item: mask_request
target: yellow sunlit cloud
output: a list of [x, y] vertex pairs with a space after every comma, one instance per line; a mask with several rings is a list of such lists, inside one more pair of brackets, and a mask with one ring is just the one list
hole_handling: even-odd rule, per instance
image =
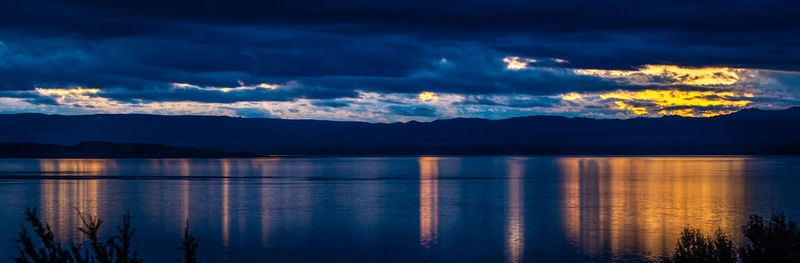
[[424, 102], [431, 101], [435, 101], [439, 98], [438, 97], [435, 93], [431, 92], [421, 92], [418, 96], [419, 99]]
[[606, 78], [633, 78], [637, 76], [650, 76], [663, 77], [668, 80], [673, 80], [670, 84], [705, 85], [727, 85], [734, 84], [742, 78], [741, 74], [746, 70], [737, 68], [719, 67], [688, 68], [671, 65], [646, 65], [636, 70], [611, 70], [589, 69], [577, 69], [573, 72], [580, 75], [588, 75]]
[[751, 93], [736, 93], [729, 91], [696, 91], [660, 90], [626, 91], [620, 90], [615, 92], [597, 93], [570, 93], [559, 95], [563, 101], [578, 102], [579, 104], [594, 105], [606, 105], [614, 109], [639, 115], [655, 116], [660, 115], [675, 115], [687, 117], [710, 117], [734, 112], [747, 106], [753, 102], [747, 99], [756, 96]]
[[[717, 107], [740, 109], [748, 105], [752, 101], [738, 99], [733, 92], [725, 91], [689, 91], [667, 90], [645, 90], [643, 91], [617, 91], [598, 95], [601, 100], [613, 100], [618, 109], [630, 111], [637, 115], [647, 114], [650, 112], [657, 112], [661, 115], [675, 115], [687, 117], [710, 117], [730, 113], [735, 110], [719, 110], [697, 109], [699, 107], [708, 107], [712, 106]], [[639, 102], [639, 104], [650, 104], [655, 105], [651, 110], [644, 107], [634, 107], [625, 102]], [[676, 108], [680, 109], [663, 109], [666, 108]], [[747, 94], [741, 94], [746, 98]]]
[[693, 112], [693, 109], [687, 108], [685, 109], [666, 110], [662, 110], [658, 112], [659, 114], [664, 115], [674, 115], [688, 117], [696, 117]]
[[515, 56], [510, 56], [503, 58], [503, 60], [502, 61], [506, 63], [506, 69], [513, 70], [520, 70], [525, 69], [527, 68], [529, 63], [535, 63], [538, 61], [535, 59], [527, 58], [523, 58]]
[[638, 100], [647, 101], [663, 107], [684, 106], [722, 106], [743, 107], [750, 103], [750, 101], [744, 100], [730, 100], [730, 98], [735, 97], [735, 93], [726, 91], [722, 92], [718, 91], [689, 91], [667, 90], [645, 90], [643, 91], [619, 91], [602, 94], [599, 95], [601, 99]]
[[560, 97], [564, 100], [571, 101], [573, 101], [584, 98], [581, 95], [575, 92], [570, 92], [572, 93], [565, 94]]
[[617, 109], [632, 111], [634, 114], [639, 115], [643, 115], [648, 113], [645, 107], [635, 107], [631, 105], [629, 105], [622, 101], [616, 101], [615, 104], [617, 105]]
[[755, 97], [754, 93], [724, 90], [714, 90], [715, 86], [727, 86], [747, 83], [752, 76], [751, 72], [746, 69], [725, 67], [709, 67], [691, 68], [672, 65], [645, 65], [637, 69], [629, 70], [573, 69], [574, 74], [584, 75], [625, 82], [629, 84], [665, 86], [677, 85], [711, 86], [707, 90], [699, 91], [664, 90], [621, 91], [602, 93], [562, 94], [561, 99], [565, 101], [575, 101], [580, 99], [584, 102], [608, 104], [613, 109], [622, 110], [638, 115], [675, 115], [689, 117], [708, 117], [731, 113], [738, 109], [742, 109], [753, 102], [747, 98]]
[[35, 88], [36, 92], [42, 95], [52, 95], [61, 96], [74, 95], [93, 94], [101, 92], [99, 89], [85, 89], [81, 87], [76, 88], [66, 89], [53, 89]]

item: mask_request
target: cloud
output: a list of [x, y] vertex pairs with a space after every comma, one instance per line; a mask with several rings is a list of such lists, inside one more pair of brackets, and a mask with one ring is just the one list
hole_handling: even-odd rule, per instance
[[311, 102], [311, 104], [315, 106], [328, 107], [337, 108], [346, 107], [350, 105], [350, 103], [344, 101], [330, 100], [316, 100]]
[[[746, 107], [780, 108], [800, 104], [800, 53], [798, 49], [800, 21], [793, 17], [800, 4], [788, 1], [768, 1], [757, 4], [736, 0], [725, 4], [664, 1], [552, 2], [486, 1], [465, 5], [450, 0], [420, 3], [404, 1], [349, 1], [311, 4], [292, 1], [194, 3], [186, 1], [99, 1], [14, 0], [0, 3], [0, 97], [7, 112], [32, 111], [72, 114], [104, 112], [146, 112], [172, 114], [210, 114], [378, 121], [430, 120], [434, 118], [461, 117], [503, 118], [536, 114], [602, 117], [653, 116], [672, 114], [699, 116], [728, 112]], [[72, 94], [75, 87], [98, 92]], [[42, 94], [46, 90], [70, 94]], [[682, 102], [671, 105], [662, 100]]]
[[418, 97], [421, 101], [426, 102], [434, 102], [438, 100], [438, 96], [433, 92], [426, 92], [428, 91], [419, 93]]
[[608, 70], [586, 69], [576, 69], [575, 73], [581, 75], [589, 75], [604, 78], [625, 80], [631, 83], [650, 84], [661, 84], [672, 85], [676, 84], [695, 85], [703, 86], [708, 85], [730, 85], [736, 83], [744, 78], [745, 69], [720, 67], [707, 67], [693, 68], [681, 67], [673, 65], [645, 65], [635, 70]]
[[425, 106], [390, 106], [389, 109], [392, 113], [403, 116], [413, 116], [432, 117], [436, 116], [436, 109], [431, 107]]
[[614, 109], [620, 110], [627, 114], [649, 116], [676, 115], [688, 117], [709, 117], [734, 112], [752, 105], [751, 99], [755, 95], [748, 93], [736, 93], [729, 91], [718, 91], [714, 90], [702, 91], [660, 90], [646, 90], [642, 91], [619, 91], [600, 93], [586, 93], [582, 94], [574, 93], [562, 94], [562, 100], [573, 105], [609, 105]]

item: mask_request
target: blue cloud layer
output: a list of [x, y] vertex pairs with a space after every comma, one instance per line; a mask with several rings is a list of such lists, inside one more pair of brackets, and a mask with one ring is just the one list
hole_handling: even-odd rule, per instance
[[[723, 66], [761, 70], [758, 77], [764, 80], [719, 89], [763, 90], [766, 96], [751, 99], [761, 105], [791, 105], [800, 97], [796, 71], [800, 69], [799, 20], [794, 18], [800, 5], [793, 1], [676, 2], [672, 1], [571, 1], [549, 2], [492, 1], [464, 3], [452, 1], [347, 1], [306, 3], [295, 1], [226, 1], [214, 2], [176, 1], [91, 1], [11, 0], [0, 4], [0, 97], [21, 99], [35, 105], [58, 105], [58, 100], [35, 93], [36, 88], [84, 87], [102, 89], [101, 97], [123, 103], [176, 102], [218, 103], [259, 102], [289, 102], [311, 100], [306, 105], [332, 110], [368, 102], [358, 100], [364, 93], [413, 95], [424, 91], [465, 96], [454, 105], [509, 108], [484, 114], [494, 118], [499, 111], [515, 117], [515, 108], [537, 108], [540, 113], [574, 114], [569, 103], [559, 100], [559, 94], [655, 89], [705, 90], [710, 87], [628, 82], [573, 73], [574, 69], [607, 69], [630, 70], [646, 64], [664, 64], [696, 67]], [[446, 117], [443, 110], [386, 99], [375, 113], [402, 116]], [[509, 56], [537, 59], [530, 70], [508, 70], [502, 59]], [[278, 89], [237, 89], [222, 93], [219, 89], [263, 84], [285, 85]], [[175, 83], [186, 83], [198, 88], [175, 88]], [[236, 112], [252, 112], [237, 107]], [[583, 105], [585, 110], [596, 105]]]

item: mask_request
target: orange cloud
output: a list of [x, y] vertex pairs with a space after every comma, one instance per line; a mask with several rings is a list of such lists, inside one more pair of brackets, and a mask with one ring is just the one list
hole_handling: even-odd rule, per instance
[[617, 104], [617, 109], [626, 110], [630, 111], [637, 115], [643, 115], [648, 113], [645, 107], [636, 107], [629, 105], [622, 101], [615, 101], [616, 106]]
[[[590, 69], [577, 69], [573, 71], [577, 74], [595, 76], [604, 78], [623, 79], [628, 79], [634, 81], [654, 82], [651, 77], [660, 77], [662, 82], [667, 80], [667, 84], [708, 85], [728, 85], [733, 84], [742, 79], [742, 74], [746, 69], [722, 67], [689, 68], [672, 65], [646, 65], [636, 70], [612, 70]], [[652, 79], [641, 80], [636, 77], [649, 77]]]
[[747, 100], [735, 100], [731, 99], [736, 96], [733, 92], [707, 91], [689, 91], [667, 90], [647, 90], [643, 91], [618, 91], [598, 95], [602, 99], [634, 100], [647, 101], [662, 107], [685, 106], [699, 106], [703, 107], [712, 106], [722, 106], [743, 107], [752, 102]]
[[588, 93], [584, 94], [570, 93], [561, 95], [561, 100], [574, 102], [607, 105], [614, 109], [621, 110], [638, 115], [675, 115], [689, 117], [708, 117], [731, 113], [738, 109], [748, 106], [752, 101], [745, 99], [755, 97], [750, 93], [737, 94], [729, 91], [696, 91], [662, 90], [624, 91], [623, 90], [604, 93]]
[[659, 114], [664, 115], [674, 115], [688, 117], [695, 117], [695, 116], [692, 109], [686, 108], [688, 109], [665, 110], [662, 110], [658, 112]]
[[584, 98], [579, 94], [575, 92], [570, 92], [572, 93], [565, 94], [560, 97], [564, 100], [571, 101], [573, 101]]

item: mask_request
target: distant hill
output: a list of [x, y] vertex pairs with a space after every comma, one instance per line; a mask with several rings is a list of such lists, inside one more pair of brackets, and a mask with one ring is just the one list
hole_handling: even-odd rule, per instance
[[12, 114], [0, 115], [0, 141], [19, 143], [29, 142], [49, 144], [70, 145], [86, 141], [159, 144], [234, 152], [251, 152], [259, 154], [290, 155], [415, 155], [438, 154], [565, 154], [573, 155], [600, 154], [800, 154], [800, 106], [784, 110], [772, 111], [749, 109], [732, 114], [708, 118], [688, 118], [672, 116], [657, 118], [610, 119], [573, 118], [550, 116], [534, 116], [497, 120], [475, 119], [449, 119], [430, 122], [378, 123], [203, 116], [119, 115], [107, 114], [72, 116], [33, 114]]
[[119, 143], [95, 142], [85, 142], [76, 145], [66, 146], [48, 144], [26, 143], [0, 143], [0, 158], [213, 158], [236, 157], [256, 157], [259, 155], [243, 153], [233, 153], [211, 150], [204, 150], [182, 147], [177, 147], [155, 144]]

